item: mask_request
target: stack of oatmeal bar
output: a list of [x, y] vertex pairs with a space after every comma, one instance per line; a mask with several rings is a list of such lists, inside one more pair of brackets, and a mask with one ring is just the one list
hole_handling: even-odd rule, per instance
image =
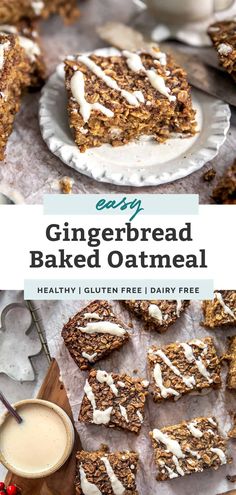
[[0, 3], [0, 160], [4, 160], [6, 144], [13, 128], [14, 119], [19, 109], [22, 97], [25, 91], [29, 89], [39, 89], [45, 81], [46, 71], [39, 37], [37, 21], [42, 18], [47, 18], [50, 14], [59, 13], [68, 21], [76, 18], [78, 14], [76, 6], [77, 0], [1, 0]]
[[[188, 394], [203, 395], [222, 386], [221, 369], [222, 360], [218, 356], [213, 337], [196, 338], [185, 342], [171, 342], [163, 346], [151, 345], [147, 350], [148, 376], [132, 377], [126, 373], [108, 372], [103, 369], [94, 368], [95, 363], [117, 350], [125, 352], [125, 347], [132, 339], [129, 328], [120, 317], [116, 316], [110, 304], [106, 301], [93, 301], [74, 316], [63, 326], [62, 335], [70, 355], [81, 370], [89, 370], [84, 387], [84, 393], [79, 414], [79, 421], [88, 424], [94, 424], [113, 429], [117, 428], [139, 435], [145, 418], [145, 405], [150, 391], [154, 402], [163, 403], [167, 401], [175, 401]], [[218, 422], [213, 414], [201, 417], [195, 417], [177, 424], [160, 428], [156, 425], [150, 432], [150, 437], [154, 451], [154, 459], [157, 470], [157, 481], [163, 481], [201, 472], [208, 468], [217, 469], [231, 461], [227, 448], [227, 440], [220, 432]], [[96, 495], [107, 494], [138, 494], [135, 478], [138, 467], [139, 454], [131, 450], [110, 452], [108, 447], [102, 446], [99, 450], [87, 452], [83, 450], [77, 453], [76, 494], [86, 495], [89, 490]], [[147, 331], [162, 333], [182, 318], [191, 301], [149, 300], [123, 301], [128, 311], [141, 321]], [[202, 325], [211, 329], [225, 328], [236, 325], [236, 291], [215, 291], [213, 301], [203, 301], [202, 306], [204, 318]], [[236, 336], [230, 338], [228, 352], [223, 358], [229, 362], [227, 385], [229, 391], [236, 391]], [[228, 437], [234, 438], [233, 429]]]

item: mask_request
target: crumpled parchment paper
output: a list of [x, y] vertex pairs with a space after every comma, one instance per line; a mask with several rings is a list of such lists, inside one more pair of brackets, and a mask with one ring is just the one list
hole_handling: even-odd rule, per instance
[[[101, 426], [80, 424], [77, 419], [83, 394], [83, 389], [87, 374], [79, 370], [70, 356], [60, 335], [63, 324], [87, 302], [80, 301], [50, 301], [41, 303], [42, 314], [46, 329], [48, 342], [51, 354], [57, 358], [61, 372], [61, 376], [66, 388], [72, 409], [77, 429], [81, 438], [83, 448], [89, 450], [96, 450], [102, 442], [108, 444], [111, 450], [133, 449], [140, 453], [140, 464], [137, 479], [137, 484], [140, 495], [206, 495], [216, 495], [236, 488], [236, 484], [227, 480], [225, 476], [236, 474], [236, 441], [229, 441], [229, 451], [233, 458], [233, 464], [221, 467], [218, 471], [207, 470], [203, 473], [184, 477], [164, 482], [156, 482], [156, 471], [153, 461], [153, 452], [148, 432], [155, 427], [159, 428], [203, 415], [215, 415], [219, 422], [222, 431], [226, 434], [230, 430], [231, 422], [230, 412], [236, 409], [236, 395], [225, 389], [226, 365], [223, 369], [223, 387], [205, 396], [186, 396], [175, 402], [167, 401], [161, 404], [155, 404], [150, 395], [147, 400], [145, 418], [139, 437], [132, 433], [108, 428]], [[120, 373], [125, 372], [135, 376], [148, 378], [146, 356], [149, 346], [153, 344], [163, 345], [175, 341], [184, 341], [194, 338], [212, 335], [220, 356], [227, 347], [227, 336], [236, 334], [236, 327], [229, 330], [221, 329], [210, 331], [199, 325], [202, 318], [201, 304], [197, 301], [192, 301], [190, 306], [182, 317], [162, 335], [144, 329], [142, 322], [131, 316], [121, 303], [112, 303], [117, 313], [128, 323], [132, 322], [131, 341], [122, 348], [120, 352], [114, 352], [111, 356], [96, 364], [96, 368], [112, 372]]]

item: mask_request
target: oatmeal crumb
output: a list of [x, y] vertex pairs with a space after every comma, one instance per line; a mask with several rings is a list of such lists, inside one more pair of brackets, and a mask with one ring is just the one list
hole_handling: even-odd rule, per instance
[[205, 182], [210, 182], [215, 178], [216, 174], [216, 170], [213, 168], [211, 168], [204, 172], [204, 175], [203, 173], [202, 177]]
[[60, 189], [63, 194], [71, 194], [72, 192], [72, 186], [73, 188], [74, 181], [73, 179], [67, 176], [64, 176], [59, 182], [60, 185]]

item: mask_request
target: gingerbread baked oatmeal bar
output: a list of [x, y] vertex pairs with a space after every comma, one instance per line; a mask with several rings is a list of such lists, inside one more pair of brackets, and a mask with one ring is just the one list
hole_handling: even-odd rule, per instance
[[210, 328], [215, 328], [223, 326], [229, 326], [236, 325], [236, 291], [226, 290], [220, 291], [215, 291], [213, 300], [207, 300], [202, 302], [202, 306], [204, 315], [203, 325]]
[[234, 336], [229, 338], [229, 349], [228, 356], [229, 364], [229, 368], [227, 380], [227, 387], [231, 390], [236, 390], [236, 336]]
[[127, 451], [110, 453], [107, 448], [101, 446], [100, 450], [92, 452], [81, 451], [76, 454], [76, 478], [75, 482], [76, 492], [77, 495], [88, 495], [89, 492], [92, 495], [112, 495], [116, 494], [125, 495], [138, 495], [135, 479], [136, 477], [138, 461], [138, 453]]
[[100, 146], [106, 142], [114, 146], [121, 146], [143, 135], [152, 136], [157, 142], [164, 142], [172, 133], [190, 136], [195, 133], [195, 113], [192, 107], [190, 88], [187, 81], [185, 71], [175, 63], [171, 57], [157, 50], [153, 49], [150, 53], [138, 53], [123, 51], [111, 56], [102, 56], [94, 54], [69, 57], [65, 60], [66, 86], [68, 94], [68, 105], [69, 123], [73, 133], [75, 142], [82, 153], [88, 148]]
[[211, 25], [208, 30], [208, 33], [212, 41], [215, 48], [216, 48], [221, 66], [236, 80], [236, 19], [232, 19], [227, 21], [217, 22]]
[[199, 417], [189, 421], [185, 421], [177, 425], [165, 427], [160, 430], [155, 428], [150, 434], [154, 450], [154, 459], [158, 470], [157, 481], [163, 481], [203, 471], [208, 468], [216, 469], [230, 461], [227, 455], [226, 448], [226, 439], [220, 435], [216, 419], [212, 417]]
[[89, 375], [84, 388], [85, 394], [81, 406], [79, 417], [79, 421], [87, 423], [102, 424], [108, 427], [114, 428], [115, 427], [139, 433], [143, 422], [145, 402], [147, 394], [147, 390], [149, 383], [147, 380], [143, 380], [139, 378], [133, 378], [125, 374], [108, 373], [100, 370], [92, 370]]
[[208, 337], [203, 339], [196, 339], [183, 343], [172, 343], [163, 347], [153, 346], [148, 350], [148, 360], [151, 379], [153, 400], [157, 403], [167, 399], [177, 400], [182, 396], [193, 392], [198, 393], [206, 392], [221, 385], [221, 367], [212, 338]]
[[144, 320], [148, 327], [161, 333], [165, 332], [171, 324], [172, 325], [177, 320], [189, 305], [191, 303], [188, 301], [164, 300], [127, 300], [123, 302], [136, 316]]
[[37, 26], [34, 22], [27, 20], [23, 20], [14, 25], [4, 24], [0, 24], [0, 33], [12, 34], [18, 37], [19, 43], [20, 45], [25, 51], [26, 56], [30, 65], [30, 84], [31, 88], [37, 89], [41, 87], [45, 80], [46, 74], [46, 70], [42, 54]]
[[25, 19], [46, 18], [55, 13], [59, 13], [66, 21], [70, 22], [78, 17], [77, 0], [0, 0], [0, 23], [4, 23], [15, 24], [20, 20]]
[[30, 68], [28, 60], [22, 47], [20, 46], [18, 38], [13, 35], [0, 34], [0, 160], [4, 160], [4, 153], [8, 138], [12, 131], [14, 119], [16, 114], [19, 110], [22, 92], [25, 87], [29, 86], [30, 80], [29, 74], [30, 72]]
[[64, 325], [62, 332], [62, 336], [67, 347], [72, 357], [78, 366], [83, 370], [89, 369], [94, 363], [109, 355], [112, 351], [120, 349], [129, 339], [129, 335], [125, 323], [115, 316], [111, 307], [107, 301], [94, 301], [81, 310]]

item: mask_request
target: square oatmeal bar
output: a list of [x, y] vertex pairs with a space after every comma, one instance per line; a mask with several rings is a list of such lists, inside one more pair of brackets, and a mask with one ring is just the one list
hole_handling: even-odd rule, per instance
[[189, 305], [191, 303], [188, 301], [162, 300], [127, 300], [123, 303], [138, 317], [142, 318], [148, 327], [161, 333], [165, 332], [171, 324], [172, 325], [177, 320]]
[[69, 319], [68, 323], [64, 325], [62, 332], [62, 336], [67, 347], [72, 357], [81, 370], [89, 369], [94, 363], [102, 359], [115, 350], [119, 350], [129, 339], [129, 335], [125, 323], [115, 316], [111, 307], [107, 301], [99, 301], [97, 300], [92, 302], [87, 306], [78, 312], [76, 315]]
[[229, 338], [229, 349], [228, 356], [229, 364], [229, 368], [227, 380], [227, 385], [228, 389], [232, 390], [236, 390], [236, 336], [233, 336]]
[[236, 325], [236, 291], [227, 290], [219, 291], [215, 291], [213, 300], [206, 300], [202, 302], [202, 305], [204, 316], [203, 326], [205, 326], [213, 329], [219, 327], [224, 326], [222, 327]]
[[30, 66], [30, 84], [31, 88], [38, 89], [41, 87], [45, 80], [46, 76], [46, 68], [44, 62], [41, 48], [40, 44], [39, 35], [36, 23], [25, 19], [25, 20], [20, 21], [15, 25], [4, 24], [0, 24], [0, 33], [4, 34], [12, 34], [17, 36], [20, 45], [24, 50]]
[[203, 393], [208, 391], [221, 385], [221, 367], [212, 338], [208, 337], [203, 339], [196, 339], [183, 343], [172, 343], [162, 347], [154, 346], [149, 349], [148, 356], [149, 367], [151, 378], [153, 398], [155, 402], [160, 402], [166, 399], [170, 399], [174, 400], [178, 399], [183, 395], [194, 392]]
[[144, 135], [152, 136], [157, 142], [163, 142], [173, 133], [178, 133], [188, 136], [194, 135], [196, 126], [195, 115], [192, 105], [190, 90], [187, 80], [185, 71], [175, 63], [171, 57], [153, 48], [150, 53], [116, 52], [116, 55], [102, 56], [95, 54], [88, 55], [80, 54], [76, 56], [69, 57], [65, 60], [66, 86], [68, 97], [68, 107], [69, 121], [75, 141], [81, 152], [85, 152], [88, 148], [100, 146], [106, 142], [114, 146], [120, 146], [128, 143]]
[[76, 492], [77, 495], [88, 495], [89, 492], [92, 495], [112, 495], [116, 494], [133, 495], [138, 495], [135, 481], [138, 462], [138, 454], [130, 451], [109, 453], [106, 447], [101, 447], [100, 450], [92, 452], [81, 451], [77, 453], [76, 458], [77, 463], [76, 470], [76, 478], [75, 482]]
[[217, 422], [214, 417], [199, 417], [189, 421], [185, 421], [177, 425], [165, 427], [160, 430], [155, 428], [150, 434], [154, 450], [154, 459], [158, 470], [157, 481], [163, 481], [203, 471], [208, 468], [212, 468], [216, 470], [223, 465], [230, 461], [227, 455], [226, 448], [226, 439], [220, 435]]
[[87, 423], [100, 424], [113, 428], [115, 427], [139, 433], [143, 422], [145, 404], [149, 382], [138, 378], [133, 378], [125, 374], [108, 373], [100, 370], [92, 370], [89, 375], [84, 388], [85, 394], [80, 408], [79, 421]]

